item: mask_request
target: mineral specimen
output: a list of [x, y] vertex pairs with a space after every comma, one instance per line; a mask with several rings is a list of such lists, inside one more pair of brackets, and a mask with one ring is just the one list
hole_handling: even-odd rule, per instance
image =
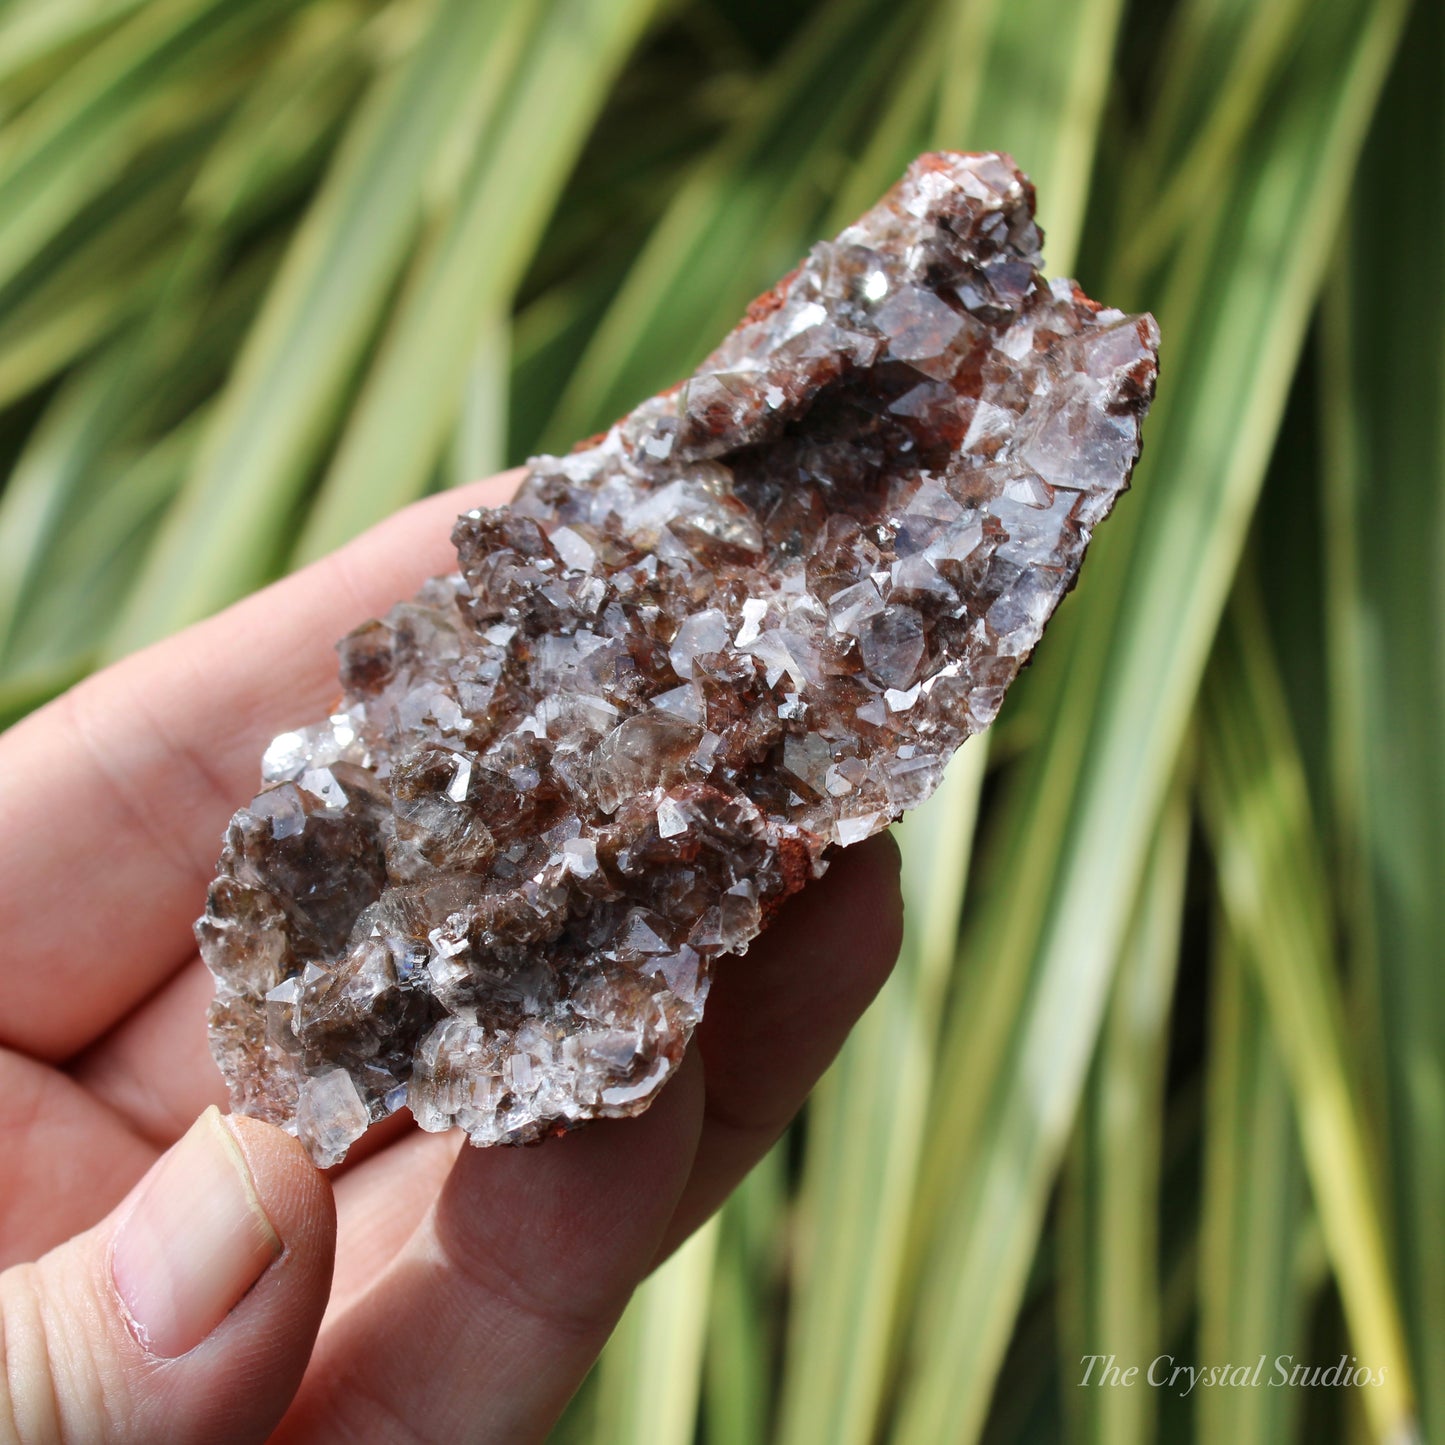
[[263, 756], [263, 791], [232, 819], [198, 938], [216, 982], [211, 1044], [239, 1109], [292, 1129], [320, 1164], [334, 1163], [372, 1122], [406, 1105], [424, 1130], [462, 1126], [475, 1144], [532, 1141], [595, 1117], [640, 1112], [680, 1061], [720, 956], [745, 950], [783, 898], [823, 870], [828, 848], [862, 840], [928, 797], [961, 741], [988, 725], [1077, 571], [1091, 534], [1128, 483], [1156, 376], [1156, 325], [1094, 304], [1073, 283], [1042, 278], [1032, 187], [1003, 155], [923, 155], [882, 202], [752, 306], [741, 324], [681, 387], [652, 399], [570, 456], [537, 458], [511, 506], [461, 516], [453, 533], [461, 567], [340, 642], [342, 699], [330, 719], [277, 737]]

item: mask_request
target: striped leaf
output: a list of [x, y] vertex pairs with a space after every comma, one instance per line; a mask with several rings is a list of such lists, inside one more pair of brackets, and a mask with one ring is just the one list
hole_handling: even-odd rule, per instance
[[1361, 1397], [1378, 1440], [1408, 1438], [1413, 1426], [1412, 1372], [1389, 1260], [1367, 1123], [1362, 1111], [1357, 1066], [1346, 1043], [1345, 1010], [1334, 969], [1331, 910], [1323, 860], [1319, 857], [1302, 765], [1292, 738], [1283, 693], [1250, 591], [1242, 590], [1223, 630], [1204, 694], [1204, 772], [1206, 813], [1218, 861], [1222, 902], [1231, 930], [1244, 944], [1291, 1091], [1307, 1173], [1356, 1353], [1384, 1378]]
[[111, 655], [131, 649], [224, 605], [265, 579], [280, 562], [294, 510], [422, 226], [427, 181], [459, 125], [473, 128], [478, 97], [494, 95], [504, 82], [513, 27], [522, 23], [520, 0], [478, 6], [464, 0], [442, 0], [415, 45], [383, 73], [356, 114], [327, 179], [300, 227], [213, 418], [197, 465], [168, 517], [133, 596], [107, 647]]
[[1143, 1373], [1164, 1350], [1161, 1319], [1158, 1222], [1165, 1108], [1165, 1072], [1171, 1000], [1180, 951], [1190, 816], [1182, 788], [1178, 788], [1162, 816], [1087, 1086], [1065, 1180], [1058, 1241], [1064, 1326], [1062, 1369], [1073, 1439], [1093, 1445], [1143, 1445], [1157, 1438], [1157, 1394], [1144, 1381], [1125, 1386], [1095, 1383], [1109, 1364]]
[[[1325, 382], [1321, 405], [1329, 463], [1325, 507], [1335, 805], [1341, 829], [1340, 879], [1363, 1039], [1386, 1122], [1379, 1139], [1396, 1243], [1398, 1276], [1414, 1351], [1426, 1439], [1445, 1436], [1445, 1233], [1439, 1225], [1445, 1190], [1445, 999], [1439, 978], [1445, 909], [1439, 862], [1445, 855], [1445, 759], [1440, 744], [1445, 705], [1441, 540], [1445, 533], [1445, 284], [1438, 261], [1445, 224], [1445, 101], [1439, 81], [1445, 58], [1445, 19], [1439, 6], [1419, 5], [1358, 180], [1358, 196], [1326, 311]], [[1381, 290], [1375, 259], [1384, 247], [1407, 287], [1392, 297]]]
[[356, 404], [298, 544], [298, 560], [315, 558], [423, 491], [462, 408], [480, 334], [510, 310], [515, 292], [574, 161], [616, 74], [656, 8], [657, 0], [553, 0], [528, 12], [535, 17], [529, 45], [515, 65], [503, 98], [478, 131], [474, 160], [455, 200], [454, 211], [421, 256]]
[[1245, 160], [1203, 213], [1158, 293], [1167, 383], [1146, 438], [1150, 454], [1137, 491], [1100, 536], [1068, 634], [1073, 651], [1041, 666], [1069, 665], [1046, 746], [1017, 781], [1011, 816], [990, 862], [973, 926], [937, 1119], [953, 1146], [937, 1153], [918, 1229], [919, 1309], [895, 1439], [910, 1444], [977, 1436], [1087, 1069], [1147, 849], [1257, 493], [1354, 161], [1399, 33], [1403, 7], [1357, 3], [1311, 14], [1264, 123], [1251, 130]]

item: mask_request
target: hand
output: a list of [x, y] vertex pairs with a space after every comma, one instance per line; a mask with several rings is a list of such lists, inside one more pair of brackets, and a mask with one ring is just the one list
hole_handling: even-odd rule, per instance
[[705, 1019], [682, 1067], [645, 1116], [593, 1125], [533, 1150], [469, 1149], [457, 1135], [423, 1135], [402, 1116], [370, 1132], [343, 1168], [323, 1176], [283, 1132], [245, 1117], [221, 1117], [222, 1084], [207, 1051], [204, 1016], [212, 986], [190, 940], [228, 815], [254, 791], [261, 748], [276, 731], [322, 716], [337, 696], [332, 640], [455, 563], [445, 540], [455, 512], [509, 496], [514, 474], [417, 504], [315, 566], [91, 679], [0, 737], [0, 1161], [0, 1440], [255, 1441], [270, 1436], [303, 1442], [540, 1439], [589, 1368], [636, 1284], [712, 1212], [784, 1128], [893, 964], [901, 929], [896, 850], [885, 836], [839, 854], [826, 877], [796, 897], [745, 958], [722, 960]]

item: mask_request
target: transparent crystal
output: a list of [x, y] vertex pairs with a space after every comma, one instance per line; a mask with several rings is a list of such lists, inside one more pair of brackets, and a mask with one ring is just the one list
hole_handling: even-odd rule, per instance
[[1005, 156], [924, 155], [882, 202], [761, 299], [684, 386], [653, 398], [571, 456], [535, 458], [512, 506], [464, 515], [454, 530], [460, 568], [339, 643], [344, 701], [327, 721], [282, 733], [265, 753], [262, 792], [233, 818], [198, 937], [217, 984], [210, 1034], [236, 1107], [293, 1130], [320, 1163], [336, 1162], [367, 1126], [406, 1104], [423, 1129], [464, 1128], [474, 1143], [524, 1142], [645, 1107], [681, 1059], [720, 957], [744, 950], [790, 893], [824, 869], [828, 848], [862, 841], [932, 793], [953, 750], [987, 724], [1076, 574], [1091, 535], [1128, 483], [1155, 380], [1157, 334], [1151, 317], [1126, 317], [1041, 274], [1032, 189]]

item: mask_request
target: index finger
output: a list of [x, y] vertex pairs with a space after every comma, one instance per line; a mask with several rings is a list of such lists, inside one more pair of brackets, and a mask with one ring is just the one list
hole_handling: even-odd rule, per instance
[[515, 471], [417, 502], [327, 557], [215, 616], [104, 670], [12, 728], [0, 741], [0, 832], [10, 851], [0, 875], [0, 927], [8, 947], [0, 959], [0, 1043], [51, 1060], [68, 1057], [106, 1031], [194, 953], [191, 923], [200, 910], [227, 820], [258, 786], [260, 751], [275, 733], [322, 717], [339, 692], [334, 642], [342, 634], [415, 591], [427, 577], [456, 569], [447, 523], [461, 510], [506, 501], [521, 476]]

